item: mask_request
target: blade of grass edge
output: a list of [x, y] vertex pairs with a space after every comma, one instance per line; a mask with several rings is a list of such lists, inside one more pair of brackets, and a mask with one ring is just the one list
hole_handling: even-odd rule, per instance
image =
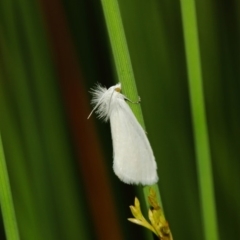
[[12, 196], [9, 178], [6, 164], [2, 142], [1, 135], [0, 136], [0, 202], [5, 230], [5, 232], [7, 239], [12, 240], [18, 240], [20, 239], [19, 234], [15, 212]]
[[207, 127], [204, 103], [203, 85], [202, 80], [201, 65], [199, 44], [198, 40], [197, 21], [195, 2], [194, 0], [181, 0], [181, 6], [183, 26], [188, 73], [189, 88], [193, 123], [193, 127], [195, 142], [199, 186], [200, 190], [200, 198], [202, 210], [202, 216], [205, 240], [218, 240], [217, 220], [215, 206], [214, 190], [213, 181], [211, 162], [210, 150]]

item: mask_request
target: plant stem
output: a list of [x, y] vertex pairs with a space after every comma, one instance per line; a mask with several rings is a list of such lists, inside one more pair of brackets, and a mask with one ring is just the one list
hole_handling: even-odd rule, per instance
[[200, 194], [205, 240], [218, 240], [217, 220], [215, 206], [214, 190], [212, 172], [209, 142], [205, 110], [204, 101], [203, 85], [202, 81], [201, 64], [199, 44], [198, 40], [197, 21], [195, 5], [195, 0], [181, 0], [182, 17], [184, 33], [187, 62], [190, 97], [193, 122], [193, 129], [194, 133], [198, 173], [198, 178], [200, 190]]
[[[134, 101], [138, 101], [138, 95], [131, 62], [127, 44], [124, 31], [120, 12], [119, 7], [117, 0], [102, 0], [102, 4], [104, 12], [106, 22], [112, 51], [116, 70], [118, 79], [122, 84], [122, 88], [123, 92], [130, 100]], [[129, 104], [134, 113], [136, 117], [142, 126], [144, 129], [145, 127], [142, 112], [140, 106], [136, 104]]]

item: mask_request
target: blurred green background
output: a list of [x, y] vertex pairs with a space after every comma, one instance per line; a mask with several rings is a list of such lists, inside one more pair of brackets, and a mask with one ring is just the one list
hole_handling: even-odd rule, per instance
[[[145, 230], [127, 221], [131, 214], [128, 206], [132, 204], [135, 196], [141, 197], [139, 187], [128, 186], [120, 182], [112, 171], [112, 145], [109, 125], [97, 120], [94, 114], [89, 121], [87, 117], [91, 110], [89, 90], [97, 81], [108, 87], [116, 82], [110, 48], [102, 10], [101, 2], [93, 0], [50, 0], [29, 1], [13, 0], [1, 0], [0, 5], [0, 128], [12, 190], [21, 239], [26, 240], [50, 240], [101, 239], [105, 240], [120, 239], [153, 239]], [[149, 138], [158, 163], [159, 185], [165, 213], [175, 240], [191, 239], [203, 240], [203, 234], [194, 143], [187, 77], [187, 69], [184, 45], [180, 1], [156, 0], [144, 1], [135, 0], [127, 1], [119, 0], [120, 8], [139, 94], [142, 100], [141, 104]], [[218, 223], [220, 239], [240, 239], [240, 149], [239, 145], [240, 135], [240, 80], [240, 14], [240, 3], [236, 0], [224, 1], [208, 0], [197, 0], [196, 5], [206, 108], [212, 160]], [[5, 239], [4, 228], [1, 223], [0, 239]]]

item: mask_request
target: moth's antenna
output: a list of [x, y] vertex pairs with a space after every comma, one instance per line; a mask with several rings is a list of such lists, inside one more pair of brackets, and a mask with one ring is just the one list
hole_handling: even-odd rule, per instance
[[103, 99], [105, 94], [103, 94], [103, 95], [100, 99], [99, 101], [90, 113], [88, 117], [86, 118], [89, 119], [90, 118], [93, 112], [97, 109], [100, 104], [101, 104], [102, 100]]
[[100, 101], [93, 109], [90, 113], [88, 117], [86, 118], [89, 119], [90, 118], [92, 114], [95, 110], [100, 104]]

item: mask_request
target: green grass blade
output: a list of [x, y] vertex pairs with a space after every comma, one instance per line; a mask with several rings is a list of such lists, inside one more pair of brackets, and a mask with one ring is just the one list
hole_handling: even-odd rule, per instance
[[6, 236], [8, 240], [16, 240], [20, 239], [19, 234], [17, 222], [15, 212], [12, 196], [9, 178], [6, 164], [2, 142], [1, 135], [0, 136], [0, 201], [4, 224]]
[[[127, 44], [123, 27], [122, 22], [121, 16], [117, 0], [102, 0], [102, 4], [104, 12], [106, 22], [112, 50], [116, 70], [118, 79], [122, 84], [122, 89], [125, 95], [133, 101], [138, 101], [138, 95], [131, 62]], [[141, 109], [140, 105], [132, 104], [130, 105], [136, 117], [143, 127], [145, 127]]]
[[215, 206], [215, 202], [213, 180], [211, 162], [210, 150], [204, 102], [204, 98], [202, 78], [200, 52], [198, 38], [197, 20], [194, 0], [182, 0], [181, 5], [184, 34], [187, 61], [190, 96], [192, 112], [193, 123], [197, 160], [198, 176], [202, 209], [202, 214], [205, 239], [208, 240], [218, 240], [218, 235], [217, 220]]
[[[123, 92], [127, 97], [133, 101], [138, 101], [138, 96], [137, 89], [129, 53], [125, 35], [118, 3], [117, 0], [102, 0], [102, 4], [108, 32], [116, 70], [118, 79], [122, 84], [122, 88]], [[136, 117], [145, 130], [145, 126], [142, 113], [141, 106], [134, 104], [129, 104], [134, 113]], [[143, 188], [146, 204], [148, 206], [149, 206], [147, 198], [149, 193], [149, 185]], [[152, 186], [156, 192], [160, 202], [161, 200], [159, 189], [157, 184]]]

